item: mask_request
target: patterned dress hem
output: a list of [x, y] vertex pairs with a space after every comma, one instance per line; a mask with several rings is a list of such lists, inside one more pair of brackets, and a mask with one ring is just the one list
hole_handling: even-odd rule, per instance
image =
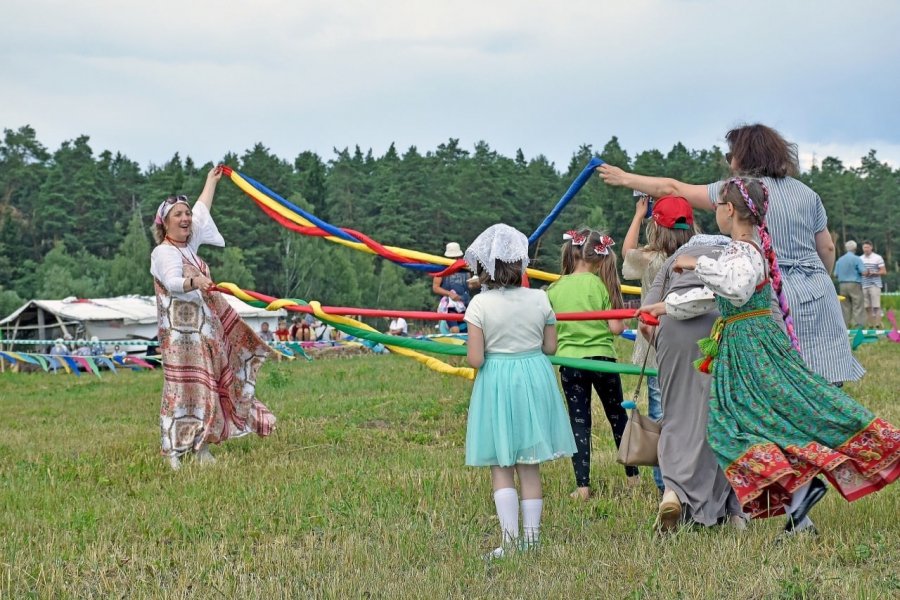
[[[746, 513], [753, 518], [765, 518], [783, 514], [792, 494], [819, 474], [823, 474], [848, 503], [882, 489], [900, 477], [900, 433], [887, 422], [877, 418], [834, 451], [814, 441], [804, 447], [792, 445], [782, 450], [774, 443], [754, 445], [726, 468], [725, 473]], [[873, 451], [875, 447], [889, 449], [888, 453], [883, 455]]]

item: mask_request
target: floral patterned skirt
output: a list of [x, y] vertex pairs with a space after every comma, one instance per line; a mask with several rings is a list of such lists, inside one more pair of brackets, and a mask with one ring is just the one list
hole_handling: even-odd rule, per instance
[[847, 501], [853, 501], [882, 488], [900, 477], [900, 430], [872, 413], [841, 390], [810, 370], [776, 323], [768, 315], [725, 324], [712, 372], [713, 380], [708, 428], [709, 443], [746, 513], [753, 517], [768, 517], [784, 513], [794, 491], [822, 473]]
[[217, 292], [203, 294], [204, 303], [198, 304], [173, 298], [158, 281], [156, 286], [160, 336], [160, 349], [163, 360], [164, 380], [160, 417], [162, 453], [169, 456], [179, 456], [208, 443], [216, 443], [251, 433], [265, 437], [274, 430], [275, 418], [271, 411], [255, 397], [256, 374], [271, 350]]

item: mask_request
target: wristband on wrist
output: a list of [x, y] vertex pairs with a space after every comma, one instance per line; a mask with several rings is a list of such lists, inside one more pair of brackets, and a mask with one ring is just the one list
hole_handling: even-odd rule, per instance
[[189, 291], [190, 291], [195, 289], [193, 283], [193, 278], [192, 276], [189, 280]]

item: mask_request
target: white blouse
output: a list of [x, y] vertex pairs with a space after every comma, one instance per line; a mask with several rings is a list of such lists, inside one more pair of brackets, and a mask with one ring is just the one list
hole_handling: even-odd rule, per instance
[[667, 314], [678, 320], [690, 319], [710, 311], [715, 307], [714, 295], [718, 295], [728, 300], [737, 307], [743, 306], [755, 292], [757, 287], [765, 278], [766, 270], [761, 253], [750, 243], [737, 241], [733, 241], [716, 260], [705, 256], [698, 257], [696, 272], [699, 279], [704, 283], [705, 287], [691, 289], [681, 294], [672, 293], [665, 300]]
[[189, 292], [183, 292], [185, 280], [183, 273], [183, 257], [197, 265], [202, 264], [196, 252], [202, 244], [207, 244], [221, 247], [225, 246], [224, 239], [218, 230], [206, 205], [201, 202], [196, 202], [192, 209], [192, 223], [191, 234], [186, 246], [181, 248], [168, 244], [158, 244], [151, 254], [151, 261], [150, 272], [168, 291], [173, 297], [198, 304], [203, 302], [200, 290], [193, 290]]

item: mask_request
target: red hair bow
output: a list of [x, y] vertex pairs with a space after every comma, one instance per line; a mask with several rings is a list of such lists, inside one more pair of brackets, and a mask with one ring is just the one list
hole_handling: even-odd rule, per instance
[[569, 230], [563, 234], [563, 240], [571, 240], [572, 246], [582, 246], [586, 242], [587, 236], [575, 230]]
[[609, 247], [616, 245], [614, 241], [609, 235], [605, 235], [601, 237], [599, 244], [598, 242], [594, 247], [594, 252], [599, 255], [608, 255], [609, 251]]

